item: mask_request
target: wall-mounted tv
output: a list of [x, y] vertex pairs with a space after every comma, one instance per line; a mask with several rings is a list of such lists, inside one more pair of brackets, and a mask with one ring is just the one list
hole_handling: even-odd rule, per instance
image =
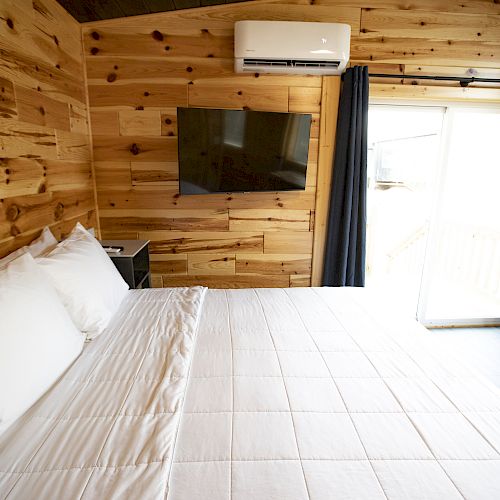
[[177, 108], [180, 193], [184, 195], [223, 192], [276, 191], [305, 190], [311, 119], [310, 114], [190, 108]]

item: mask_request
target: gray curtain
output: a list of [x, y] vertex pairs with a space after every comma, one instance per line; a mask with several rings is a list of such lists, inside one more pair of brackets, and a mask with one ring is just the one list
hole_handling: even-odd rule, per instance
[[344, 75], [339, 106], [333, 174], [323, 279], [323, 286], [364, 286], [365, 276], [366, 227], [367, 155], [368, 80], [368, 68], [357, 66], [347, 70]]

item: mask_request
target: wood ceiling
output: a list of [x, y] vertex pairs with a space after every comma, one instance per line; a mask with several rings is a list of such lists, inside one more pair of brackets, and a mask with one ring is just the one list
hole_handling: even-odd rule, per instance
[[140, 15], [161, 12], [223, 4], [230, 3], [235, 3], [247, 0], [84, 0], [57, 0], [59, 4], [65, 8], [71, 15], [81, 23], [109, 19]]

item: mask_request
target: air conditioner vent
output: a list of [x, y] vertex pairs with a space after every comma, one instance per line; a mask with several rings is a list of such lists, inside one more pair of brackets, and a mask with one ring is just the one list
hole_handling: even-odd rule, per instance
[[246, 20], [235, 22], [234, 37], [234, 73], [252, 73], [291, 75], [310, 75], [314, 76], [331, 75], [341, 75], [345, 69], [349, 60], [351, 27], [347, 24], [315, 22], [283, 21], [261, 21]]
[[341, 62], [337, 60], [309, 60], [279, 59], [247, 58], [243, 58], [243, 68], [251, 68], [255, 67], [266, 68], [278, 67], [289, 68], [324, 68], [337, 69]]

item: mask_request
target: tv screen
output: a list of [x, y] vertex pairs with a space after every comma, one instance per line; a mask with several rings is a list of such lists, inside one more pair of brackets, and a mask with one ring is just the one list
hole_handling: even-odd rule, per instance
[[311, 117], [307, 114], [189, 108], [177, 108], [180, 193], [184, 195], [223, 192], [275, 191], [305, 190]]

